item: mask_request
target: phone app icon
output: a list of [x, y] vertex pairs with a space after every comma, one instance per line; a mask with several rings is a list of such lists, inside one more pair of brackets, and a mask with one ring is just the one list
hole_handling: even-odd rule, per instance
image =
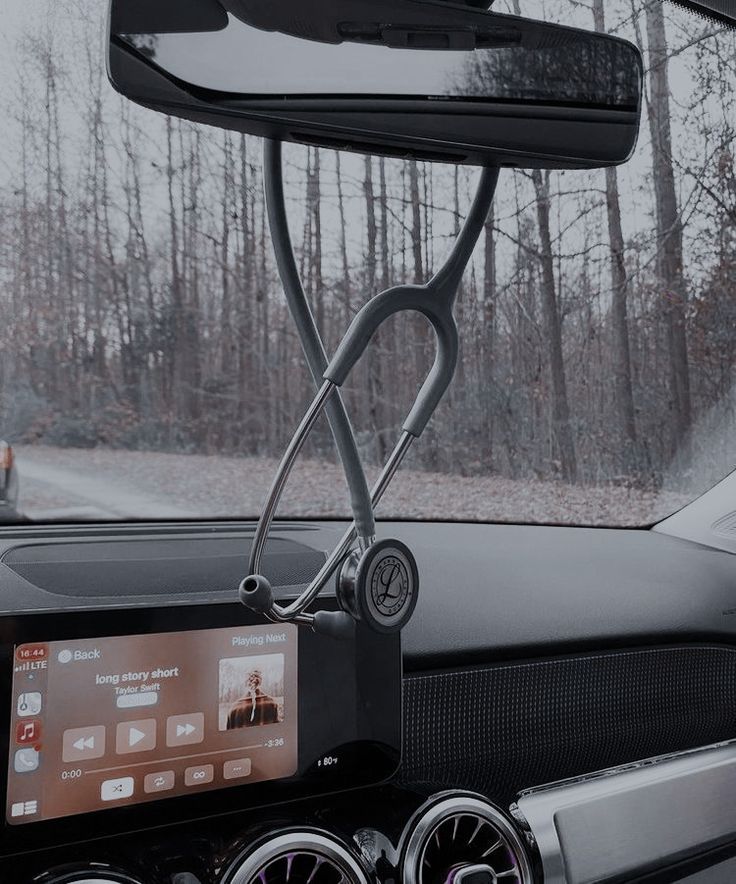
[[19, 695], [17, 703], [17, 715], [20, 717], [29, 717], [39, 715], [43, 704], [41, 692], [26, 692]]
[[19, 744], [25, 744], [39, 742], [41, 735], [41, 724], [40, 720], [34, 720], [32, 721], [23, 721], [17, 724], [16, 731], [16, 742]]
[[17, 750], [14, 759], [14, 768], [15, 772], [20, 774], [34, 772], [39, 768], [40, 760], [40, 753], [34, 748], [28, 747]]

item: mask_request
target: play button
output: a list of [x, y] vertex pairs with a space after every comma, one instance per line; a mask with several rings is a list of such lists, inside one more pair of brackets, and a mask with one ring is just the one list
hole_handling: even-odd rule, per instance
[[116, 750], [118, 754], [126, 754], [137, 752], [152, 751], [156, 746], [156, 740], [157, 724], [155, 719], [148, 719], [139, 721], [125, 722], [118, 725], [116, 737]]

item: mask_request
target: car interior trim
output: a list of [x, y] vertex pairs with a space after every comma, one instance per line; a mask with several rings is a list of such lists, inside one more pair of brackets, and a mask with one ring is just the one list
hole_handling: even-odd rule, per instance
[[736, 742], [733, 741], [674, 756], [667, 756], [524, 792], [517, 801], [517, 818], [524, 821], [539, 850], [546, 884], [588, 884], [632, 879], [649, 871], [675, 864], [685, 858], [732, 841], [736, 835], [733, 822], [736, 811]]

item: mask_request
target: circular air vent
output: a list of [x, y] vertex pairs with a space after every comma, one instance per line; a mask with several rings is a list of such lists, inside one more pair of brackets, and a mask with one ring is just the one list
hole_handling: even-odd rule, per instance
[[136, 880], [122, 873], [109, 870], [102, 866], [92, 867], [82, 870], [58, 870], [54, 872], [50, 872], [36, 880], [39, 884], [139, 884]]
[[512, 825], [502, 813], [483, 799], [470, 794], [456, 793], [446, 793], [437, 796], [421, 808], [410, 822], [403, 840], [403, 884], [532, 884], [531, 868], [524, 846]]
[[80, 873], [80, 876], [75, 876], [51, 879], [50, 884], [129, 884], [136, 884], [133, 879], [120, 877], [111, 878], [110, 876], [100, 877], [95, 873]]
[[365, 873], [350, 852], [337, 840], [326, 834], [304, 831], [296, 831], [279, 834], [242, 853], [230, 867], [223, 880], [223, 884], [368, 884]]

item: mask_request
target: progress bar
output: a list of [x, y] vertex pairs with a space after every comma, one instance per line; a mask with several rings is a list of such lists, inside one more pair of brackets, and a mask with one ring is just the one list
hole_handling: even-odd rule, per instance
[[128, 764], [105, 768], [98, 768], [91, 770], [85, 771], [85, 775], [108, 773], [116, 771], [123, 771], [146, 766], [159, 766], [166, 763], [177, 761], [189, 760], [247, 751], [263, 748], [263, 744], [250, 745], [252, 746], [238, 747], [232, 749], [222, 750], [172, 757], [162, 757], [149, 761]]

